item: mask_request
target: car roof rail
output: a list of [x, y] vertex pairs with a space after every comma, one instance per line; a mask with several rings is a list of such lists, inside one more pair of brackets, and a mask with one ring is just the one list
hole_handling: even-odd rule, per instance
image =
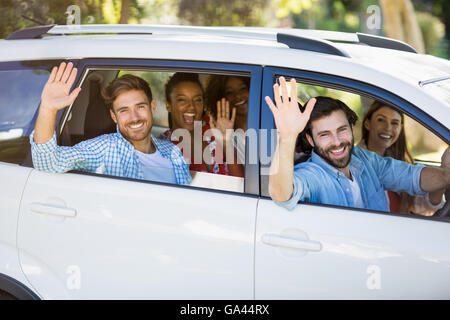
[[325, 40], [318, 39], [305, 37], [282, 33], [277, 33], [277, 42], [285, 44], [290, 48], [311, 51], [339, 56], [346, 57], [350, 57], [349, 54], [333, 45], [333, 43]]
[[271, 28], [251, 27], [210, 27], [188, 26], [154, 25], [50, 25], [33, 27], [15, 31], [6, 38], [7, 40], [26, 39], [36, 39], [41, 38], [45, 35], [96, 34], [170, 34], [175, 31], [188, 34], [200, 34], [204, 35], [211, 34], [221, 36], [238, 37], [274, 41], [288, 45], [288, 48], [319, 52], [339, 56], [349, 57], [348, 53], [341, 49], [334, 46], [333, 42], [356, 43], [365, 44], [371, 46], [391, 49], [415, 53], [418, 53], [414, 48], [404, 42], [384, 37], [361, 33], [349, 33], [321, 30]]
[[49, 25], [32, 27], [19, 30], [12, 33], [5, 39], [7, 40], [11, 40], [30, 39], [36, 39], [40, 38], [44, 35], [51, 29], [55, 26], [54, 23], [53, 25]]
[[391, 49], [414, 53], [418, 52], [411, 46], [401, 41], [393, 39], [369, 34], [360, 33], [356, 32], [357, 36], [359, 40], [359, 42], [373, 47], [377, 47]]

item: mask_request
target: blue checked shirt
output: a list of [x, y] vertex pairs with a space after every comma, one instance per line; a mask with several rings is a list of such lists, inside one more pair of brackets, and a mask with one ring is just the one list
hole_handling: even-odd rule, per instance
[[[30, 136], [30, 140], [32, 152], [33, 164], [35, 168], [47, 172], [56, 173], [67, 172], [71, 170], [76, 170], [137, 179], [144, 179], [143, 172], [134, 146], [125, 139], [117, 129], [117, 132], [112, 134], [105, 134], [89, 140], [83, 141], [71, 147], [62, 146], [58, 146], [56, 142], [56, 133], [48, 142], [41, 144], [34, 143], [34, 130]], [[153, 141], [156, 147], [163, 157], [169, 160], [172, 164], [176, 180], [178, 184], [189, 185], [192, 180], [189, 171], [189, 167], [183, 157], [181, 152], [177, 146], [171, 143], [157, 139], [152, 136]]]

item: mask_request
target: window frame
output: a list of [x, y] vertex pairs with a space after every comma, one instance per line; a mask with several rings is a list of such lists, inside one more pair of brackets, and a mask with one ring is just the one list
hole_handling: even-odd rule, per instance
[[[93, 69], [118, 69], [116, 70], [135, 69], [141, 71], [169, 71], [170, 70], [203, 73], [246, 73], [250, 75], [249, 109], [247, 121], [247, 129], [252, 128], [258, 130], [260, 121], [261, 89], [263, 66], [229, 63], [193, 61], [185, 60], [140, 59], [98, 58], [81, 59], [77, 67], [79, 72], [75, 81], [74, 88], [82, 85], [89, 71]], [[175, 187], [188, 188], [193, 188], [204, 191], [221, 192], [247, 196], [259, 196], [259, 135], [257, 138], [258, 149], [256, 156], [257, 162], [254, 164], [248, 164], [248, 156], [246, 156], [244, 185], [244, 193], [238, 192], [228, 191], [198, 187], [177, 185], [166, 183], [111, 176], [75, 171], [77, 173], [130, 180], [147, 183], [152, 183], [168, 185]], [[73, 104], [65, 109], [57, 121], [56, 129], [58, 139], [61, 134], [68, 116], [72, 109]], [[246, 140], [246, 155], [248, 154], [249, 150], [248, 140]]]
[[[269, 96], [273, 101], [273, 86], [277, 77], [283, 76], [287, 79], [294, 78], [301, 83], [326, 87], [366, 96], [383, 101], [394, 106], [448, 144], [450, 144], [450, 130], [438, 121], [423, 111], [417, 106], [392, 92], [382, 88], [359, 81], [339, 76], [298, 69], [293, 69], [278, 67], [266, 66], [263, 72], [263, 96]], [[450, 218], [440, 217], [428, 217], [412, 214], [407, 215], [400, 213], [385, 212], [369, 209], [365, 209], [300, 201], [297, 204], [302, 204], [341, 209], [350, 210], [403, 217], [431, 220], [443, 222], [450, 222]], [[275, 122], [271, 111], [266, 104], [261, 111], [261, 129], [266, 129], [268, 132], [268, 152], [272, 151], [272, 136], [271, 129], [275, 129]], [[260, 174], [261, 198], [270, 199], [270, 196], [263, 190], [264, 184], [269, 180]]]
[[[51, 59], [47, 60], [29, 60], [7, 61], [0, 61], [0, 71], [8, 71], [31, 70], [47, 70], [50, 74], [53, 67], [58, 65], [62, 62], [72, 62], [75, 68], [77, 67], [79, 60], [77, 59], [70, 59], [66, 60], [62, 59]], [[39, 111], [40, 99], [39, 104], [36, 108], [35, 114], [33, 116], [30, 122], [30, 125], [27, 130], [23, 134], [23, 136], [29, 136], [34, 129]], [[25, 158], [20, 165], [27, 167], [33, 167], [31, 155], [31, 150], [29, 150]], [[63, 112], [59, 111], [57, 117], [57, 124], [60, 120]]]

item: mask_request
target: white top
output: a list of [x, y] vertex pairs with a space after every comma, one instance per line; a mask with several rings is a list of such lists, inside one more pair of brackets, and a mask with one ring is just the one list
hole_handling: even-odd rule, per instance
[[237, 152], [237, 163], [245, 165], [245, 134], [242, 130], [238, 130], [234, 132], [233, 140], [232, 138], [233, 145]]
[[356, 180], [352, 174], [353, 178], [353, 180], [349, 179], [350, 183], [351, 190], [353, 195], [354, 203], [354, 207], [359, 208], [364, 208], [364, 204], [362, 198], [361, 191], [357, 181]]
[[172, 165], [169, 159], [163, 158], [158, 150], [151, 154], [146, 154], [136, 150], [142, 169], [145, 180], [163, 182], [176, 184], [176, 179]]

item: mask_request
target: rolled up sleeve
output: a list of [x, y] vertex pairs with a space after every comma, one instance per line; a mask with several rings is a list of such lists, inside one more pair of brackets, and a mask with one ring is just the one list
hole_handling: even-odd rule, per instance
[[302, 197], [304, 193], [304, 189], [305, 189], [302, 181], [294, 174], [293, 185], [293, 192], [291, 197], [288, 201], [280, 202], [274, 201], [276, 204], [291, 211], [292, 210], [296, 207], [298, 202]]

